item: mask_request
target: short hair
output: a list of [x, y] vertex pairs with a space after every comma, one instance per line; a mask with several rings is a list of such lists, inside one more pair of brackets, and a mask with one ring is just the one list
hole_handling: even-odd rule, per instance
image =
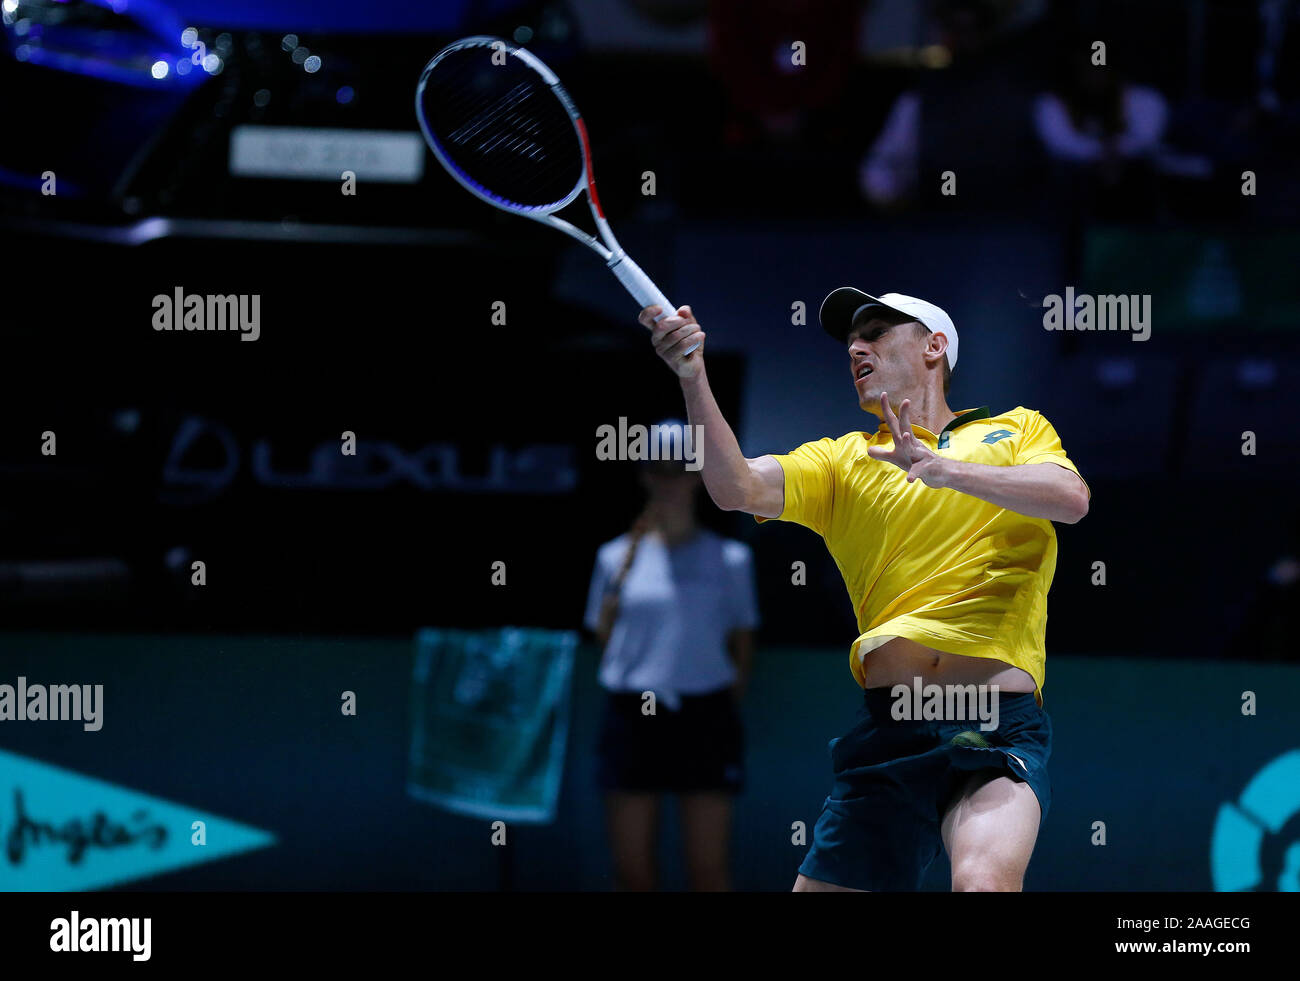
[[[951, 367], [945, 351], [942, 364], [942, 377], [943, 393], [946, 398], [949, 393], [951, 382]], [[913, 323], [920, 331], [927, 335], [933, 332], [927, 327], [918, 321]]]

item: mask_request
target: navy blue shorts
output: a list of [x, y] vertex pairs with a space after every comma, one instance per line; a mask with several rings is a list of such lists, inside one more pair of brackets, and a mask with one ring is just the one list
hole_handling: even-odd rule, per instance
[[982, 732], [979, 721], [897, 720], [891, 716], [891, 688], [866, 689], [860, 721], [845, 735], [829, 742], [834, 783], [814, 829], [813, 844], [798, 871], [807, 877], [845, 887], [875, 891], [913, 891], [919, 889], [925, 873], [942, 849], [941, 824], [945, 811], [973, 771], [991, 769], [1028, 783], [1038, 799], [1043, 820], [1049, 810], [1051, 789], [1047, 768], [1053, 738], [1050, 719], [1031, 693], [999, 693], [997, 729]]
[[681, 695], [681, 708], [675, 712], [658, 699], [655, 715], [642, 715], [642, 696], [638, 693], [609, 693], [601, 726], [597, 759], [597, 783], [602, 790], [617, 790], [674, 793], [721, 791], [736, 794], [743, 789], [743, 738], [741, 720], [730, 688], [702, 695]]

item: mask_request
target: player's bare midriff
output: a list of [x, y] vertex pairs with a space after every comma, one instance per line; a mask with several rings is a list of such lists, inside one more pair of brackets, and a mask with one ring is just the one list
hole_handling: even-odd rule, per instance
[[1001, 692], [1034, 692], [1035, 684], [1031, 675], [1022, 669], [1000, 660], [956, 655], [938, 651], [906, 638], [894, 638], [867, 655], [864, 665], [866, 688], [889, 687], [899, 683], [911, 687], [918, 677], [922, 684], [955, 685], [979, 684], [998, 685]]

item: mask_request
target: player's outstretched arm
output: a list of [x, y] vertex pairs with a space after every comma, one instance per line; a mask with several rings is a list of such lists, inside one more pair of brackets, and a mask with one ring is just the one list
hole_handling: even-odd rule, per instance
[[893, 412], [886, 392], [881, 394], [882, 416], [896, 437], [891, 448], [869, 447], [868, 456], [894, 464], [907, 472], [909, 483], [919, 479], [928, 487], [950, 489], [976, 497], [1020, 514], [1070, 524], [1076, 523], [1088, 513], [1089, 493], [1083, 480], [1071, 470], [1050, 462], [1005, 466], [995, 466], [956, 460], [936, 454], [915, 436], [910, 420], [910, 399], [903, 399], [897, 416]]
[[779, 517], [784, 507], [784, 474], [779, 463], [770, 456], [748, 459], [742, 454], [735, 436], [722, 414], [708, 384], [703, 358], [705, 335], [687, 305], [655, 324], [654, 317], [661, 311], [657, 305], [641, 310], [639, 322], [651, 330], [652, 344], [660, 357], [679, 378], [686, 404], [689, 424], [703, 434], [702, 445], [695, 449], [700, 454], [701, 472], [706, 488], [715, 504], [723, 510], [738, 510], [768, 518]]

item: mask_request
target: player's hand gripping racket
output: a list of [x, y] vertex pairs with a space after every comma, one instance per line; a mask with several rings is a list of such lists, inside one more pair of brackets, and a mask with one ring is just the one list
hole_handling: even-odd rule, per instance
[[[546, 223], [578, 240], [598, 254], [642, 308], [658, 304], [662, 309], [659, 320], [677, 309], [620, 246], [606, 221], [597, 196], [586, 128], [577, 108], [555, 74], [530, 52], [493, 36], [474, 36], [461, 39], [439, 51], [423, 69], [416, 91], [416, 113], [426, 142], [442, 166], [470, 192], [499, 209]], [[585, 192], [600, 239], [554, 215]], [[689, 356], [698, 343], [683, 353]]]

